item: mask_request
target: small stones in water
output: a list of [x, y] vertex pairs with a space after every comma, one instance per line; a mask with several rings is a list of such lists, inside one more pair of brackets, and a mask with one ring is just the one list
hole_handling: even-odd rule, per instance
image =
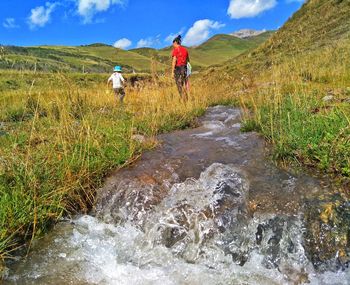
[[263, 230], [264, 230], [262, 225], [260, 223], [257, 228], [256, 237], [256, 241], [257, 245], [261, 245], [261, 244], [263, 237]]
[[141, 145], [146, 148], [152, 148], [158, 145], [159, 143], [159, 141], [154, 137], [147, 137], [143, 135], [133, 132], [134, 133], [131, 137], [131, 141], [132, 140], [137, 143]]

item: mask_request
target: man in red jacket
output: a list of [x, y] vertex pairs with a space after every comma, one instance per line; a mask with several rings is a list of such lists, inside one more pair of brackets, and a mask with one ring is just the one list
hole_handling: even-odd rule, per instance
[[185, 100], [189, 99], [188, 98], [186, 84], [187, 86], [187, 64], [189, 61], [189, 54], [186, 48], [181, 45], [181, 36], [179, 35], [180, 36], [176, 37], [173, 41], [172, 62], [172, 77], [175, 78], [176, 83], [180, 96]]

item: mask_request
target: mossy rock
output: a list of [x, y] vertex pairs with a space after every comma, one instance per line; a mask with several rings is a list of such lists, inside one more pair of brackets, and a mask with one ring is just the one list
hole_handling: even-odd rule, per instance
[[314, 200], [307, 203], [305, 215], [306, 226], [305, 239], [305, 245], [306, 251], [315, 268], [321, 271], [326, 270], [330, 268], [335, 270], [346, 267], [350, 262], [350, 202], [337, 195], [334, 195], [323, 199]]

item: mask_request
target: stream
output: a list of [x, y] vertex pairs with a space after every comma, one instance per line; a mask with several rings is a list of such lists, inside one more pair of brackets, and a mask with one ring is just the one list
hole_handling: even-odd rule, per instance
[[241, 133], [240, 128], [241, 114], [239, 109], [218, 106], [210, 108], [199, 121], [199, 127], [158, 136], [162, 146], [143, 154], [141, 159], [132, 166], [112, 173], [98, 192], [96, 205], [92, 213], [59, 222], [50, 233], [40, 240], [36, 241], [28, 257], [20, 259], [11, 265], [5, 284], [34, 284], [38, 285], [85, 284], [172, 285], [251, 284], [350, 284], [349, 254], [350, 227], [349, 222], [350, 204], [338, 197], [331, 184], [303, 173], [296, 174], [279, 168], [268, 158], [269, 149], [262, 138], [256, 133]]

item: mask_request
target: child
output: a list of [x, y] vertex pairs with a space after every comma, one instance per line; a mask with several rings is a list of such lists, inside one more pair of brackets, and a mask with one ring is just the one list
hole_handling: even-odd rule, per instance
[[113, 84], [113, 87], [116, 99], [118, 100], [118, 95], [121, 105], [123, 102], [123, 100], [125, 96], [125, 91], [123, 85], [123, 84], [125, 81], [125, 80], [121, 74], [122, 68], [119, 66], [115, 66], [114, 71], [114, 72], [109, 78], [107, 83], [111, 82], [112, 80]]

